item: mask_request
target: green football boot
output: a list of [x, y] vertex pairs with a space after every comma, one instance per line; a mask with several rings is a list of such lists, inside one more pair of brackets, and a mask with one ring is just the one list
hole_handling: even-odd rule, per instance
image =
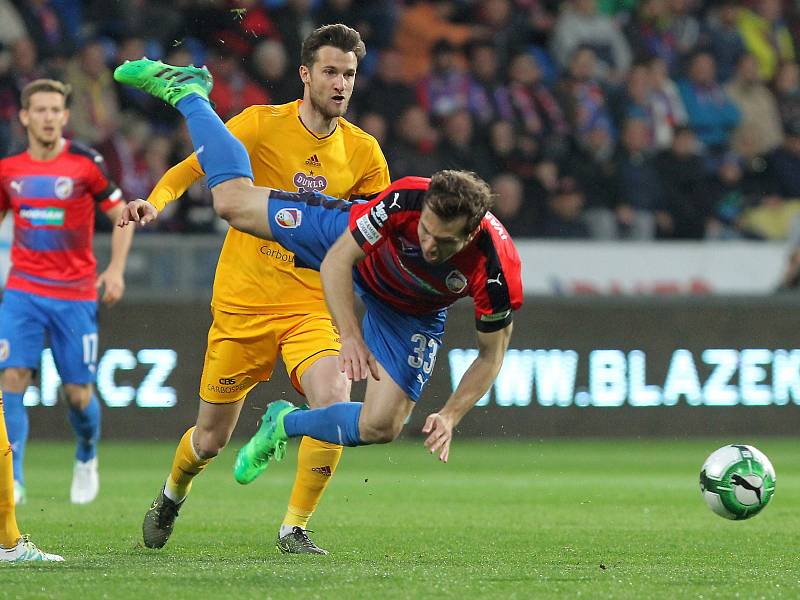
[[285, 432], [283, 421], [286, 414], [300, 409], [283, 399], [269, 404], [263, 417], [261, 426], [256, 433], [238, 453], [236, 459], [234, 467], [234, 479], [241, 484], [249, 484], [259, 476], [267, 467], [270, 459], [281, 461], [285, 457], [288, 438]]
[[162, 62], [144, 58], [139, 60], [129, 61], [117, 67], [114, 72], [114, 79], [120, 83], [142, 90], [174, 106], [183, 98], [194, 93], [207, 100], [213, 85], [213, 78], [207, 69], [190, 66], [181, 67], [168, 65]]

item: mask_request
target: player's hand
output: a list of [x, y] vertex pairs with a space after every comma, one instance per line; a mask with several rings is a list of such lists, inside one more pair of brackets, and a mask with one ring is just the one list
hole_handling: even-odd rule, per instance
[[122, 272], [109, 268], [98, 276], [95, 286], [98, 290], [103, 285], [104, 289], [101, 300], [106, 306], [110, 307], [117, 303], [123, 296], [125, 288], [124, 278]]
[[453, 423], [450, 419], [439, 413], [434, 413], [428, 416], [422, 429], [422, 433], [429, 434], [425, 440], [424, 445], [432, 454], [439, 452], [439, 460], [446, 463], [448, 460], [450, 443], [452, 439]]
[[339, 370], [344, 373], [349, 380], [358, 381], [365, 379], [371, 374], [375, 380], [380, 380], [380, 375], [376, 359], [360, 336], [354, 337], [342, 338], [342, 344], [338, 359]]
[[158, 215], [158, 211], [155, 206], [145, 200], [137, 199], [126, 204], [122, 213], [117, 223], [117, 227], [125, 227], [131, 222], [135, 222], [143, 226], [156, 219]]

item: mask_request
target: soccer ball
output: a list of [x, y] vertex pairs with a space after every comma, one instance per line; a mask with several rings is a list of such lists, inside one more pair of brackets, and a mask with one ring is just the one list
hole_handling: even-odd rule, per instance
[[727, 445], [713, 452], [704, 462], [700, 475], [700, 488], [706, 503], [717, 514], [730, 520], [744, 520], [756, 515], [768, 504], [774, 494], [776, 477], [774, 469], [769, 459], [755, 447], [746, 445]]

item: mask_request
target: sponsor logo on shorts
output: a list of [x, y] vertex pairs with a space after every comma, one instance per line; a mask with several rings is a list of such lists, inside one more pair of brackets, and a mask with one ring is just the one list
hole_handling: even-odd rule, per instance
[[69, 198], [73, 194], [74, 184], [72, 178], [63, 176], [57, 178], [54, 186], [54, 190], [56, 197], [62, 200]]
[[369, 215], [364, 215], [356, 220], [356, 224], [359, 230], [370, 245], [375, 245], [381, 238], [381, 234], [370, 221]]
[[207, 390], [214, 393], [223, 395], [230, 394], [241, 391], [247, 387], [247, 383], [243, 382], [235, 385], [216, 385], [209, 382], [206, 386]]
[[[0, 362], [7, 360], [9, 356], [10, 352], [10, 344], [8, 339], [0, 339]], [[0, 403], [2, 402], [2, 398], [0, 396]]]
[[453, 270], [448, 274], [445, 282], [448, 289], [455, 294], [459, 294], [463, 292], [467, 286], [467, 279], [465, 275], [458, 270]]
[[235, 385], [236, 381], [234, 378], [221, 378], [218, 380], [220, 385], [229, 386]]
[[316, 176], [307, 174], [303, 172], [296, 172], [293, 177], [293, 182], [297, 187], [299, 192], [310, 191], [323, 191], [327, 186], [327, 179], [321, 175]]
[[292, 263], [294, 262], [294, 255], [290, 253], [281, 251], [282, 250], [265, 245], [259, 248], [259, 252], [269, 258], [272, 258], [283, 262]]
[[485, 314], [481, 316], [480, 320], [484, 322], [491, 322], [500, 321], [506, 319], [510, 314], [512, 310], [507, 310], [498, 313], [490, 314]]
[[65, 218], [65, 212], [63, 208], [45, 207], [37, 207], [21, 206], [19, 216], [28, 221], [35, 226], [63, 226]]
[[322, 466], [320, 467], [315, 467], [311, 468], [312, 472], [316, 472], [321, 474], [327, 477], [329, 477], [332, 475], [332, 471], [330, 466]]
[[296, 208], [281, 208], [275, 215], [275, 220], [278, 225], [284, 228], [296, 228], [300, 226], [302, 218], [302, 212]]

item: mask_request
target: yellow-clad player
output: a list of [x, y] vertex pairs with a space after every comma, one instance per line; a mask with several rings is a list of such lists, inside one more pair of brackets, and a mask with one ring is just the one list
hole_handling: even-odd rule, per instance
[[42, 551], [25, 535], [20, 534], [16, 519], [14, 496], [12, 454], [12, 450], [7, 433], [4, 416], [3, 407], [2, 392], [0, 392], [0, 565], [11, 562], [48, 561], [62, 562], [64, 558], [59, 555], [51, 554]]
[[[144, 518], [143, 529], [145, 546], [158, 549], [166, 544], [179, 511], [195, 478], [228, 442], [247, 394], [258, 382], [268, 380], [280, 353], [293, 383], [312, 408], [349, 400], [349, 383], [337, 366], [339, 339], [326, 308], [318, 272], [294, 263], [294, 255], [280, 246], [230, 228], [224, 243], [215, 276], [212, 304], [213, 317], [199, 392], [201, 400], [196, 425], [185, 433], [177, 449], [169, 478]], [[366, 50], [357, 31], [340, 24], [324, 26], [314, 31], [303, 44], [299, 73], [304, 85], [303, 99], [284, 105], [252, 106], [228, 122], [228, 128], [247, 148], [257, 185], [287, 190], [312, 190], [343, 198], [371, 197], [390, 184], [387, 163], [375, 139], [343, 118], [352, 92], [358, 64]], [[325, 554], [306, 534], [306, 525], [338, 463], [343, 447], [305, 437], [299, 448], [297, 476], [276, 544], [283, 552]], [[159, 210], [182, 194], [203, 172], [194, 154], [166, 173], [147, 200]], [[302, 215], [287, 210], [282, 226], [289, 227]]]

